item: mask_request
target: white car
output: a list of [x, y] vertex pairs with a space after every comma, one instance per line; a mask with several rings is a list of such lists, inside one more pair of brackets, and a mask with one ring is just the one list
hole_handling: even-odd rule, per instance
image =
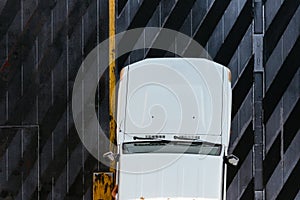
[[121, 200], [137, 200], [180, 199], [203, 200], [226, 199], [226, 162], [237, 166], [238, 158], [232, 155], [227, 155], [230, 133], [231, 111], [231, 75], [229, 69], [221, 65], [206, 59], [194, 58], [158, 58], [154, 59], [146, 59], [123, 68], [121, 73], [118, 93], [117, 124], [117, 139], [118, 153], [109, 152], [104, 155], [112, 160], [117, 158], [117, 179], [118, 191], [117, 198]]

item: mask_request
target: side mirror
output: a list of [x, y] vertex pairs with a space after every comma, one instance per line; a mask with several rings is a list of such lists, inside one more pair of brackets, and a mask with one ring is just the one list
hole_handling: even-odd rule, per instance
[[110, 151], [103, 154], [103, 156], [104, 158], [110, 160], [112, 162], [113, 161], [117, 161], [119, 156], [119, 155], [114, 153]]
[[229, 155], [225, 157], [225, 161], [228, 165], [229, 164], [233, 166], [237, 166], [239, 162], [239, 158], [236, 156], [232, 154]]

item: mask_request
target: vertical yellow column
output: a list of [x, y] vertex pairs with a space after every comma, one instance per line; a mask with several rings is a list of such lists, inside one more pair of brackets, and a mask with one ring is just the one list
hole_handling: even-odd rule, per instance
[[[116, 138], [115, 134], [116, 127], [115, 116], [114, 112], [116, 107], [115, 105], [116, 101], [115, 99], [116, 97], [115, 93], [116, 77], [115, 72], [116, 74], [115, 51], [115, 0], [109, 0], [108, 4], [109, 10], [109, 68], [109, 118], [110, 134], [109, 132], [110, 138], [110, 151], [115, 152], [114, 146]], [[115, 168], [115, 162], [112, 162], [110, 166], [110, 172], [95, 172], [93, 175], [93, 200], [109, 200], [113, 199], [111, 195], [114, 186]]]
[[[116, 81], [116, 72], [115, 51], [115, 0], [109, 0], [109, 101], [110, 129], [110, 151], [115, 152], [114, 146], [115, 148], [116, 132], [116, 128], [115, 111], [116, 105], [115, 107], [116, 101], [115, 89]], [[114, 173], [115, 171], [115, 162], [111, 163], [110, 171]]]

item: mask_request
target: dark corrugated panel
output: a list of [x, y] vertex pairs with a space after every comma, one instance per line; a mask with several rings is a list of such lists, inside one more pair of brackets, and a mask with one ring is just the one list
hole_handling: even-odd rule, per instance
[[285, 182], [280, 192], [276, 198], [276, 199], [280, 200], [287, 199], [294, 199], [299, 191], [300, 189], [300, 187], [298, 183], [297, 185], [299, 174], [300, 176], [300, 161], [299, 159], [297, 164], [298, 165], [296, 165], [286, 181]]
[[[191, 10], [195, 2], [195, 0], [186, 1], [180, 0], [179, 0], [172, 9], [172, 10], [168, 16], [162, 27], [165, 28], [174, 30], [179, 31]], [[176, 35], [170, 36], [172, 35], [167, 35], [163, 33], [158, 33], [158, 34], [154, 41], [152, 46], [158, 46], [155, 44], [163, 43], [170, 46], [174, 43], [176, 36]], [[150, 49], [146, 54], [144, 57], [160, 57], [164, 56], [165, 52], [160, 50]]]
[[227, 187], [230, 185], [234, 177], [235, 177], [239, 170], [242, 164], [251, 150], [253, 145], [253, 136], [252, 123], [249, 123], [248, 127], [246, 129], [240, 139], [238, 144], [232, 152], [232, 153], [240, 158], [240, 162], [238, 167], [228, 166], [228, 172], [227, 183]]
[[[10, 0], [3, 3], [0, 18], [0, 125], [32, 125], [39, 127], [39, 131], [35, 128], [30, 129], [20, 128], [0, 129], [0, 197], [6, 198], [11, 197], [22, 199], [38, 198], [69, 199], [91, 199], [91, 177], [94, 170], [106, 169], [84, 150], [76, 134], [70, 109], [72, 86], [77, 71], [81, 62], [97, 44], [107, 38], [108, 24], [108, 16], [107, 1], [102, 0], [74, 1], [56, 1], [52, 0], [40, 1]], [[251, 0], [198, 0], [192, 1], [176, 0], [135, 1], [117, 0], [117, 32], [139, 27], [154, 26], [169, 28], [188, 34], [211, 52], [215, 60], [231, 68], [233, 79], [232, 137], [230, 151], [239, 156], [241, 163], [237, 168], [228, 168], [228, 199], [254, 199], [254, 183], [252, 167], [253, 124], [252, 115], [253, 72], [254, 60], [252, 49], [252, 31], [253, 17]], [[266, 93], [264, 99], [264, 124], [266, 128], [266, 156], [264, 160], [264, 179], [265, 191], [268, 198], [289, 199], [295, 198], [299, 189], [293, 184], [299, 173], [299, 156], [293, 154], [293, 148], [299, 145], [299, 125], [298, 121], [300, 88], [299, 79], [299, 62], [297, 58], [299, 50], [299, 0], [263, 1], [265, 5], [266, 31], [264, 38], [265, 76]], [[100, 80], [97, 97], [97, 112], [100, 122], [108, 132], [108, 94], [107, 85], [108, 77], [106, 73]], [[146, 50], [128, 54], [119, 59], [118, 71], [127, 63], [153, 56], [175, 56]], [[142, 32], [138, 35], [157, 43], [162, 37], [143, 36]], [[138, 38], [131, 41], [123, 40], [120, 45], [134, 45]], [[193, 47], [187, 46], [186, 55], [193, 56]], [[174, 45], [170, 37], [170, 46]]]
[[228, 35], [224, 41], [218, 52], [214, 58], [215, 61], [227, 66], [231, 59], [235, 51], [238, 46], [251, 23], [253, 19], [252, 16], [252, 2], [251, 0], [247, 0], [240, 14], [236, 20]]
[[276, 76], [273, 80], [272, 83], [266, 93], [264, 100], [264, 118], [265, 122], [268, 120], [272, 113], [275, 107], [278, 103], [282, 96], [284, 92], [287, 88], [292, 79], [299, 67], [298, 58], [298, 53], [300, 50], [300, 35], [299, 35], [297, 40], [294, 45], [289, 54], [282, 65]]
[[[128, 30], [136, 28], [145, 27], [156, 9], [160, 1], [160, 0], [149, 1], [145, 0], [144, 0], [140, 6], [137, 12], [134, 16], [129, 23], [128, 27], [125, 27], [124, 31], [128, 29]], [[133, 48], [139, 37], [142, 32], [140, 32], [140, 34], [135, 38], [130, 38], [131, 40], [127, 38], [125, 33], [124, 37], [122, 37], [127, 39], [121, 39], [121, 40], [118, 44], [118, 48], [122, 49], [124, 46], [128, 46], [132, 48]], [[117, 67], [119, 72], [120, 72], [122, 68], [129, 55], [129, 53], [126, 54], [118, 58], [118, 63]], [[116, 23], [118, 24], [118, 20], [122, 20], [123, 19], [118, 19]], [[122, 17], [125, 18], [126, 16]]]
[[0, 16], [0, 41], [2, 40], [7, 31], [7, 30], [13, 21], [17, 13], [20, 9], [21, 3], [20, 5], [20, 0], [9, 0], [7, 1], [6, 1], [5, 5], [2, 10]]
[[123, 10], [128, 1], [129, 0], [118, 0], [117, 8], [118, 14], [119, 16], [120, 14]]
[[300, 3], [300, 1], [298, 0], [285, 0], [276, 14], [273, 20], [270, 25], [266, 31], [264, 41], [265, 49], [265, 57], [266, 61], [268, 59], [279, 40], [292, 18], [298, 7]]

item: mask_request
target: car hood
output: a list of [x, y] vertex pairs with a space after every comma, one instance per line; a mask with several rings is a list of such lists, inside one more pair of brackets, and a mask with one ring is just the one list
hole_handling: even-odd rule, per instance
[[224, 98], [223, 91], [223, 73], [224, 67], [213, 62], [203, 59], [196, 59], [166, 58], [164, 59], [147, 59], [130, 65], [127, 69], [127, 71], [122, 80], [121, 87], [122, 93], [119, 94], [119, 108], [124, 108], [118, 110], [118, 123], [122, 126], [121, 129], [127, 133], [138, 134], [142, 133], [147, 134], [157, 133], [166, 134], [170, 133], [183, 135], [188, 134], [198, 134], [221, 135], [222, 121], [222, 102]]

